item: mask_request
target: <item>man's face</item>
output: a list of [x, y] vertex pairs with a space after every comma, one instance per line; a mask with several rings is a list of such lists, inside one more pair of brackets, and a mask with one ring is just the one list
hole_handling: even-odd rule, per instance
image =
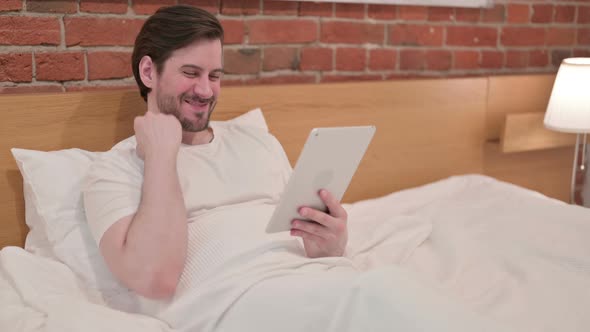
[[173, 115], [178, 118], [184, 131], [197, 132], [207, 129], [210, 116], [216, 104], [220, 89], [220, 84], [222, 73], [222, 48], [220, 40], [202, 40], [180, 49], [176, 50], [165, 63], [163, 71], [159, 76], [152, 92], [155, 93], [157, 106], [160, 112]]

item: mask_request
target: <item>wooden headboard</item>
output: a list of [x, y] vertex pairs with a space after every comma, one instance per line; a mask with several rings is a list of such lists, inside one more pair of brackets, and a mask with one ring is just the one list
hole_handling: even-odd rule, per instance
[[[261, 107], [271, 131], [283, 145], [292, 164], [296, 161], [308, 133], [313, 127], [373, 124], [377, 126], [376, 135], [344, 198], [348, 202], [382, 195], [398, 190], [423, 184], [450, 176], [468, 173], [484, 173], [522, 185], [561, 199], [567, 199], [571, 148], [553, 149], [508, 156], [497, 150], [502, 113], [544, 111], [553, 79], [553, 75], [516, 76], [490, 77], [303, 85], [280, 85], [224, 88], [213, 118], [219, 120], [232, 118], [253, 108]], [[21, 177], [9, 149], [13, 147], [48, 151], [76, 147], [93, 151], [107, 150], [118, 141], [131, 135], [133, 118], [145, 111], [145, 105], [136, 90], [0, 96], [0, 110], [2, 117], [0, 124], [0, 247], [8, 245], [23, 245], [27, 230], [24, 220], [24, 207]]]

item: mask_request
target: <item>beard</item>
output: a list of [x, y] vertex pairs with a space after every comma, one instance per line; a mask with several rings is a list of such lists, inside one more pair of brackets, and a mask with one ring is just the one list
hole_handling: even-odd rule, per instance
[[[190, 96], [184, 93], [177, 98], [170, 95], [164, 95], [158, 94], [156, 97], [157, 105], [160, 111], [164, 114], [169, 114], [175, 116], [181, 124], [183, 131], [194, 132], [199, 132], [205, 130], [209, 127], [210, 116], [216, 104], [216, 98], [212, 97], [207, 99], [201, 98], [194, 95]], [[209, 103], [209, 108], [206, 114], [201, 113], [197, 114], [196, 113], [197, 121], [192, 121], [184, 117], [181, 112], [181, 106], [186, 100], [190, 100], [192, 102], [203, 103]]]

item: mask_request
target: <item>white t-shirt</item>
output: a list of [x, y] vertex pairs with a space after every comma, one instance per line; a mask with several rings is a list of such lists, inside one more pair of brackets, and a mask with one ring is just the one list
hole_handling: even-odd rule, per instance
[[[211, 125], [215, 133], [212, 143], [194, 146], [181, 144], [178, 156], [177, 169], [187, 211], [189, 227], [189, 242], [188, 255], [184, 273], [179, 286], [184, 288], [207, 277], [213, 270], [247, 249], [261, 245], [272, 237], [263, 231], [290, 175], [291, 166], [278, 140], [264, 129], [230, 124], [218, 123]], [[86, 180], [84, 192], [84, 203], [89, 226], [97, 244], [107, 229], [120, 219], [136, 212], [140, 204], [144, 170], [143, 161], [137, 157], [135, 137], [130, 137], [115, 146], [92, 165]]]

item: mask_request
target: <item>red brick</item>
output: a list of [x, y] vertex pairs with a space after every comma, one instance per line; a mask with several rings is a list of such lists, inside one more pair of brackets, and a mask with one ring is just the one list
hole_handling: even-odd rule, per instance
[[565, 46], [574, 45], [576, 41], [576, 28], [567, 28], [549, 27], [547, 31], [547, 39], [546, 44], [549, 46]]
[[563, 23], [569, 23], [574, 22], [575, 18], [576, 7], [574, 6], [564, 6], [560, 5], [555, 7], [554, 17], [554, 21], [556, 22]]
[[301, 52], [300, 69], [303, 70], [321, 70], [328, 71], [332, 70], [333, 57], [333, 53], [332, 49], [328, 48], [312, 47], [303, 48]]
[[460, 73], [454, 72], [450, 72], [445, 74], [445, 77], [450, 78], [463, 78], [480, 77], [487, 76], [491, 75], [489, 73], [473, 72], [464, 73], [458, 72]]
[[67, 47], [76, 45], [87, 46], [117, 45], [130, 46], [134, 44], [135, 39], [145, 20], [137, 19], [101, 18], [79, 17], [66, 17], [64, 19], [66, 42]]
[[336, 70], [349, 71], [362, 71], [365, 69], [366, 59], [366, 50], [363, 48], [338, 48], [336, 51]]
[[457, 8], [455, 13], [455, 17], [456, 21], [461, 22], [478, 22], [480, 18], [481, 13], [479, 8]]
[[74, 85], [69, 85], [65, 86], [66, 92], [70, 92], [91, 91], [99, 91], [120, 90], [137, 90], [137, 86], [134, 84], [107, 85], [82, 85], [76, 84]]
[[36, 73], [36, 79], [39, 81], [58, 81], [83, 80], [85, 77], [84, 54], [80, 52], [69, 52], [65, 53], [35, 53]]
[[442, 71], [450, 69], [452, 64], [452, 52], [445, 50], [428, 50], [425, 55], [426, 63], [426, 68], [430, 70], [438, 70]]
[[529, 61], [528, 66], [531, 67], [546, 67], [549, 63], [549, 55], [546, 50], [532, 50], [534, 51], [529, 51]]
[[562, 50], [558, 49], [556, 50], [552, 50], [551, 57], [551, 62], [553, 66], [557, 68], [561, 64], [562, 60], [571, 57], [572, 53], [571, 50], [567, 49], [568, 50]]
[[475, 51], [454, 51], [454, 63], [453, 68], [458, 69], [477, 69], [479, 66], [479, 52]]
[[450, 22], [455, 20], [455, 9], [450, 7], [436, 7], [432, 6], [434, 7], [428, 7], [428, 21], [435, 22]]
[[321, 25], [321, 34], [320, 38], [321, 42], [330, 43], [336, 43], [359, 44], [365, 43], [382, 44], [384, 39], [384, 24], [375, 24], [360, 22], [352, 22], [332, 21], [330, 22], [323, 22]]
[[447, 29], [447, 44], [457, 46], [497, 46], [498, 32], [496, 28], [487, 27], [465, 26], [449, 26]]
[[388, 20], [392, 20], [397, 18], [397, 6], [391, 5], [383, 5], [369, 4], [367, 11], [368, 17], [373, 19]]
[[531, 14], [529, 5], [521, 4], [508, 4], [507, 11], [508, 23], [529, 23]]
[[292, 47], [271, 47], [264, 49], [263, 64], [263, 71], [270, 71], [283, 69], [287, 69], [296, 70], [298, 66], [297, 49]]
[[32, 81], [32, 57], [31, 53], [14, 53], [10, 54], [0, 54], [0, 81], [7, 82], [28, 82]]
[[281, 1], [271, 0], [264, 0], [263, 5], [263, 13], [266, 15], [297, 15], [299, 8], [299, 2], [293, 1], [287, 1], [279, 0]]
[[490, 69], [498, 69], [503, 67], [504, 61], [504, 53], [500, 51], [483, 51], [482, 50], [481, 55], [480, 67]]
[[105, 13], [109, 13], [122, 14], [127, 13], [128, 7], [128, 0], [80, 0], [80, 12]]
[[335, 17], [346, 18], [352, 18], [361, 19], [365, 18], [366, 5], [362, 4], [346, 3], [335, 3]]
[[9, 16], [0, 16], [0, 45], [59, 45], [61, 39], [59, 22], [57, 18], [49, 17], [31, 17]]
[[424, 50], [416, 50], [404, 49], [400, 51], [400, 70], [424, 70], [426, 63], [426, 54]]
[[419, 25], [409, 25], [391, 25], [389, 31], [389, 44], [394, 45], [417, 46], [440, 46], [443, 42], [443, 27], [439, 26]]
[[223, 0], [221, 3], [221, 13], [227, 15], [255, 15], [260, 13], [260, 1], [256, 0]]
[[540, 46], [545, 44], [546, 34], [546, 28], [528, 27], [503, 27], [501, 35], [501, 43], [505, 46]]
[[244, 21], [242, 20], [221, 19], [220, 21], [223, 27], [224, 31], [224, 44], [242, 44], [243, 40], [246, 33]]
[[536, 23], [547, 23], [552, 22], [554, 6], [549, 4], [536, 4], [538, 5], [533, 5], [533, 13], [531, 18], [531, 22]]
[[577, 49], [573, 50], [573, 56], [576, 57], [590, 57], [590, 49]]
[[130, 77], [133, 75], [131, 69], [131, 53], [127, 52], [110, 52], [92, 52], [87, 54], [88, 68], [88, 80], [109, 79]]
[[228, 74], [255, 74], [259, 72], [261, 63], [261, 53], [259, 49], [241, 49], [237, 50], [224, 50], [224, 71]]
[[527, 66], [528, 58], [528, 52], [524, 51], [507, 51], [506, 54], [506, 67], [509, 68], [524, 68]]
[[578, 12], [577, 23], [590, 23], [590, 6], [578, 6]]
[[579, 28], [577, 33], [578, 35], [577, 40], [577, 44], [579, 45], [583, 45], [590, 46], [590, 28]]
[[150, 15], [156, 12], [160, 7], [173, 5], [176, 4], [176, 0], [132, 0], [132, 7], [133, 11], [137, 14], [144, 15]]
[[5, 0], [0, 3], [0, 12], [7, 11], [18, 11], [22, 10], [23, 4], [23, 0]]
[[317, 40], [317, 23], [312, 20], [297, 19], [295, 20], [262, 20], [248, 21], [249, 41], [252, 44], [279, 43], [302, 43], [313, 42]]
[[389, 49], [370, 49], [368, 69], [373, 70], [394, 70], [396, 66], [397, 60], [397, 51]]
[[412, 73], [402, 72], [402, 73], [385, 74], [385, 80], [400, 80], [415, 79], [436, 78], [440, 78], [440, 75], [435, 75], [427, 73], [421, 72], [416, 72]]
[[315, 75], [278, 75], [280, 76], [259, 77], [252, 79], [247, 79], [243, 82], [250, 84], [296, 84], [311, 83], [315, 83], [316, 79]]
[[218, 14], [220, 10], [220, 4], [221, 0], [179, 0], [177, 4], [185, 4], [195, 6], [208, 11], [209, 12], [214, 14]]
[[25, 86], [1, 87], [0, 88], [0, 94], [19, 94], [40, 93], [47, 93], [62, 92], [62, 85], [23, 85]]
[[400, 6], [398, 12], [398, 17], [403, 20], [427, 20], [428, 16], [428, 7], [420, 6]]
[[356, 75], [346, 74], [323, 74], [320, 80], [321, 83], [340, 82], [370, 81], [382, 80], [382, 76], [377, 74], [360, 74]]
[[502, 23], [506, 21], [506, 7], [503, 5], [499, 4], [491, 8], [486, 8], [482, 9], [482, 19], [481, 17], [482, 22], [491, 23]]
[[77, 13], [77, 5], [76, 0], [28, 0], [26, 3], [26, 7], [28, 12], [34, 12], [57, 13]]
[[334, 3], [323, 3], [305, 2], [305, 1], [300, 3], [299, 14], [301, 16], [329, 17], [333, 17], [333, 13]]

